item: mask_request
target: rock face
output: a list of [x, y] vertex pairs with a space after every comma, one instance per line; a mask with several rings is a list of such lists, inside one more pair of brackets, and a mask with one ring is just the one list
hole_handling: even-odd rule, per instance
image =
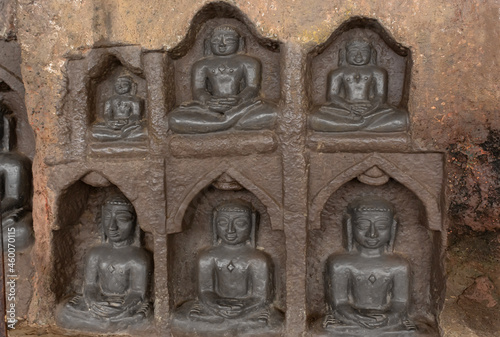
[[[194, 0], [176, 2], [120, 0], [68, 1], [4, 0], [0, 5], [0, 99], [16, 114], [18, 150], [33, 160], [33, 206], [34, 246], [19, 256], [18, 268], [22, 268], [17, 316], [32, 325], [54, 325], [54, 307], [81, 285], [84, 255], [99, 240], [98, 229], [94, 227], [103, 200], [112, 193], [122, 192], [136, 207], [138, 224], [145, 234], [143, 247], [154, 255], [154, 331], [169, 330], [169, 314], [194, 291], [192, 253], [209, 244], [209, 224], [202, 221], [216, 201], [236, 195], [252, 202], [262, 216], [257, 245], [272, 257], [276, 273], [275, 306], [286, 313], [284, 335], [295, 336], [311, 330], [308, 324], [324, 314], [323, 271], [327, 256], [342, 249], [342, 209], [360, 193], [378, 193], [395, 204], [403, 217], [394, 250], [406, 257], [417, 272], [412, 284], [418, 291], [410, 315], [432, 313], [445, 336], [458, 336], [468, 330], [471, 336], [494, 336], [496, 320], [479, 320], [498, 311], [500, 224], [500, 116], [498, 112], [500, 61], [496, 48], [499, 39], [498, 14], [500, 7], [495, 1], [453, 0], [328, 2], [311, 0], [205, 2]], [[191, 66], [204, 55], [205, 38], [221, 23], [236, 26], [241, 33], [244, 52], [262, 63], [260, 97], [278, 107], [278, 115], [274, 129], [190, 135], [169, 132], [169, 113], [191, 98]], [[309, 130], [307, 120], [314, 106], [326, 104], [327, 75], [339, 65], [339, 51], [351, 34], [365, 36], [377, 52], [377, 64], [388, 72], [387, 103], [408, 113], [408, 132], [371, 135], [327, 135]], [[148, 140], [102, 143], [89, 140], [91, 126], [104, 111], [105, 102], [112, 97], [114, 80], [121, 75], [131, 76], [136, 87], [133, 95], [144, 101], [144, 126]], [[238, 190], [222, 186], [238, 186]]]

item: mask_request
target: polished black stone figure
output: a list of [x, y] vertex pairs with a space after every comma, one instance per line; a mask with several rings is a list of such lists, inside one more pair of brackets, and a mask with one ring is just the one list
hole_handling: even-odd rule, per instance
[[254, 57], [238, 53], [243, 47], [243, 39], [234, 27], [225, 25], [215, 28], [210, 38], [205, 44], [205, 52], [208, 56], [198, 61], [193, 65], [191, 87], [194, 101], [184, 103], [169, 114], [170, 129], [176, 133], [207, 133], [228, 130], [253, 130], [270, 129], [274, 126], [277, 115], [275, 107], [259, 98], [259, 93], [262, 74], [260, 61]]
[[8, 249], [9, 243], [14, 246], [16, 250], [21, 250], [29, 246], [33, 241], [32, 214], [31, 209], [32, 187], [32, 170], [31, 161], [25, 156], [13, 150], [15, 143], [15, 120], [10, 111], [6, 106], [0, 104], [0, 139], [2, 140], [0, 158], [0, 188], [3, 243], [4, 250]]
[[93, 125], [91, 129], [91, 134], [94, 139], [101, 141], [116, 141], [120, 140], [133, 141], [140, 141], [145, 140], [147, 136], [145, 128], [142, 121], [143, 108], [143, 100], [134, 94], [135, 84], [130, 76], [121, 76], [116, 79], [114, 86], [116, 94], [106, 101], [103, 114], [104, 122], [98, 122]]
[[151, 314], [152, 306], [148, 297], [148, 291], [152, 266], [152, 260], [150, 254], [140, 246], [140, 230], [136, 222], [136, 215], [133, 205], [124, 197], [116, 195], [107, 199], [102, 207], [102, 219], [103, 241], [101, 245], [91, 248], [86, 257], [83, 286], [83, 293], [72, 298], [67, 302], [59, 306], [56, 315], [57, 323], [64, 328], [102, 332], [111, 332], [124, 330], [132, 326], [147, 322], [146, 318]]
[[408, 113], [387, 104], [388, 82], [387, 72], [384, 68], [377, 66], [376, 51], [369, 42], [362, 40], [354, 40], [347, 43], [344, 51], [339, 51], [339, 67], [329, 73], [327, 83], [327, 103], [313, 111], [309, 118], [310, 128], [317, 131], [330, 132], [350, 132], [354, 131], [389, 132], [406, 131], [408, 124]]
[[257, 335], [263, 332], [268, 332], [279, 329], [283, 318], [281, 313], [272, 307], [272, 303], [274, 295], [273, 280], [273, 266], [270, 257], [263, 252], [255, 248], [255, 233], [257, 222], [257, 213], [250, 204], [242, 200], [232, 200], [218, 205], [213, 211], [213, 246], [200, 252], [197, 261], [198, 287], [198, 299], [194, 301], [189, 301], [185, 303], [175, 311], [173, 319], [174, 329], [180, 330], [186, 334], [214, 335], [231, 334], [235, 335], [246, 334]]
[[393, 253], [397, 222], [394, 218], [394, 206], [383, 198], [373, 197], [362, 197], [351, 202], [348, 206], [348, 216], [346, 225], [348, 253], [331, 255], [326, 264], [326, 278], [327, 304], [330, 310], [323, 322], [323, 328], [331, 332], [331, 336], [397, 336], [401, 337], [414, 335], [416, 328], [407, 316], [410, 299], [410, 266], [407, 260]]

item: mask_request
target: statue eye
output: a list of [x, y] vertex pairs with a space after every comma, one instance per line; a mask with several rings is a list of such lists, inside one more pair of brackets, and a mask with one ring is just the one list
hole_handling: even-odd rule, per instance
[[239, 219], [241, 220], [236, 220], [234, 224], [239, 228], [246, 228], [248, 225], [248, 221], [245, 219]]
[[356, 227], [360, 229], [367, 229], [369, 228], [371, 224], [370, 221], [366, 220], [357, 220], [356, 223]]
[[228, 222], [226, 219], [220, 219], [217, 221], [217, 225], [220, 226], [227, 226]]

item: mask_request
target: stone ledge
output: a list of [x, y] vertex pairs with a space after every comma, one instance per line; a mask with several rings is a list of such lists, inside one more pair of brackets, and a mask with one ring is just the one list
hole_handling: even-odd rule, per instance
[[406, 132], [384, 133], [365, 132], [347, 133], [342, 133], [310, 132], [307, 142], [307, 147], [317, 152], [350, 152], [354, 151], [367, 152], [388, 152], [401, 151], [405, 152], [410, 150], [410, 145], [409, 136]]
[[274, 132], [270, 131], [244, 131], [240, 132], [226, 132], [210, 134], [184, 135], [174, 135], [170, 136], [168, 141], [171, 154], [175, 157], [180, 158], [186, 158], [195, 157], [200, 158], [224, 156], [241, 156], [259, 153], [267, 153], [275, 151], [277, 147], [277, 141]]

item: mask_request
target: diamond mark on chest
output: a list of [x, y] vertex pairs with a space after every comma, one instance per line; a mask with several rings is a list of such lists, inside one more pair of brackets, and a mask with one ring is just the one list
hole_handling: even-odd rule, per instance
[[376, 279], [377, 280], [375, 276], [372, 274], [371, 274], [368, 279], [372, 284], [375, 283]]
[[235, 269], [235, 267], [232, 261], [229, 261], [231, 262], [227, 265], [227, 269], [231, 272]]

